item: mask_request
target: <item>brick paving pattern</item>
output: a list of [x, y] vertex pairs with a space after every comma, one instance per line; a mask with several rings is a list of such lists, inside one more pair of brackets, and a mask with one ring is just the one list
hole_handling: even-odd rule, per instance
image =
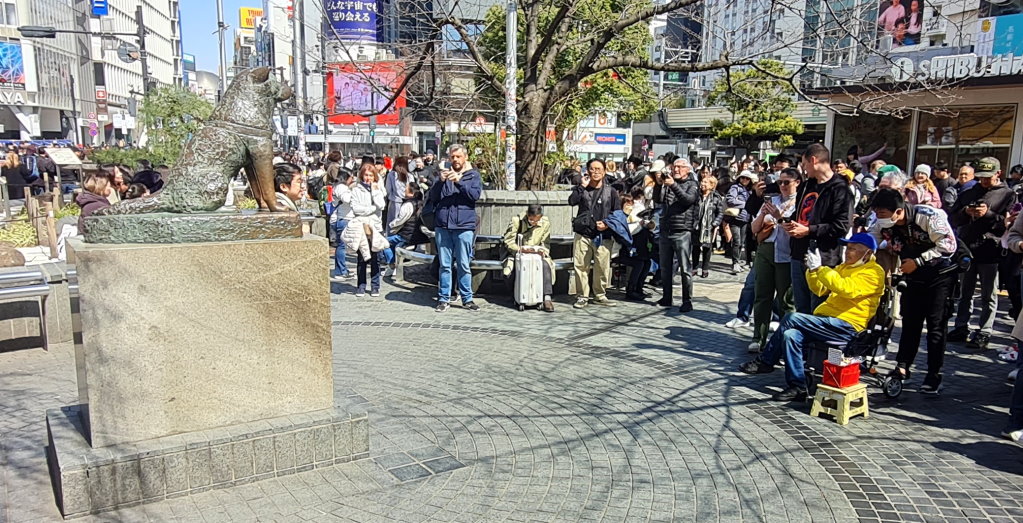
[[[151, 521], [428, 521], [1018, 521], [1023, 519], [1023, 449], [996, 437], [1006, 416], [1010, 387], [1003, 379], [1011, 366], [996, 359], [994, 350], [978, 353], [950, 346], [945, 392], [937, 399], [916, 394], [916, 377], [898, 402], [886, 401], [872, 388], [870, 419], [855, 418], [844, 428], [825, 418], [811, 419], [808, 406], [772, 403], [767, 396], [784, 382], [781, 372], [750, 378], [734, 370], [745, 358], [749, 332], [722, 328], [733, 312], [742, 276], [697, 281], [697, 311], [685, 316], [643, 303], [573, 310], [565, 299], [554, 314], [513, 310], [509, 298], [496, 297], [477, 314], [454, 307], [443, 315], [432, 312], [434, 289], [413, 284], [386, 284], [382, 298], [354, 298], [349, 285], [334, 285], [333, 308], [337, 398], [364, 399], [371, 421], [371, 459], [93, 516], [84, 520]], [[76, 402], [72, 348], [62, 345], [49, 352], [35, 349], [0, 352], [0, 522], [59, 520], [45, 466], [43, 410]]]

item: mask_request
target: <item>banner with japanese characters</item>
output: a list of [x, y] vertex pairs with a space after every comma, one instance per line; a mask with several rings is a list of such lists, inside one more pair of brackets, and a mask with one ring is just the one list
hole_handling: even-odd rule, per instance
[[329, 27], [325, 28], [328, 39], [336, 39], [347, 42], [377, 42], [377, 23], [378, 5], [376, 1], [351, 0], [324, 0], [323, 4], [327, 15]]

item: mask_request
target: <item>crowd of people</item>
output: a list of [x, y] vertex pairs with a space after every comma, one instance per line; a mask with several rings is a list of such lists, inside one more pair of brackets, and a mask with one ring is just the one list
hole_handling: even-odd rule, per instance
[[[721, 254], [734, 275], [746, 272], [735, 315], [725, 327], [752, 329], [748, 349], [754, 356], [739, 369], [751, 374], [771, 372], [784, 361], [786, 387], [773, 398], [784, 402], [807, 397], [803, 357], [808, 343], [847, 344], [868, 327], [886, 295], [898, 288], [902, 329], [891, 377], [909, 380], [923, 339], [928, 351], [921, 393], [940, 392], [946, 343], [963, 343], [971, 351], [989, 348], [1001, 288], [1008, 292], [1010, 317], [1016, 321], [1022, 314], [1020, 267], [1023, 262], [1022, 166], [1014, 166], [1004, 174], [999, 160], [989, 157], [958, 165], [954, 177], [949, 166], [920, 164], [909, 173], [883, 159], [884, 148], [862, 158], [855, 147], [836, 159], [824, 145], [812, 144], [798, 157], [776, 156], [768, 163], [752, 159], [713, 169], [670, 154], [648, 164], [630, 157], [620, 170], [616, 163], [594, 158], [558, 178], [571, 186], [567, 203], [576, 208], [572, 224], [572, 272], [575, 308], [616, 306], [608, 293], [615, 270], [626, 270], [624, 298], [640, 302], [652, 298], [646, 288], [661, 290], [657, 305], [688, 313], [694, 309], [694, 280], [708, 277], [711, 257]], [[299, 199], [321, 202], [336, 244], [332, 281], [352, 279], [347, 254], [355, 251], [355, 296], [379, 296], [382, 277], [393, 274], [397, 248], [433, 244], [438, 285], [436, 312], [445, 312], [459, 299], [464, 310], [476, 311], [470, 267], [479, 217], [475, 207], [484, 187], [463, 145], [451, 145], [442, 160], [432, 151], [396, 157], [386, 165], [382, 157], [345, 158], [336, 151], [304, 163], [281, 152], [274, 161], [279, 208], [294, 210]], [[554, 263], [550, 256], [551, 226], [540, 205], [531, 205], [511, 220], [504, 236], [504, 275], [514, 278], [514, 256], [521, 251], [544, 256], [542, 310], [553, 312]], [[162, 187], [161, 168], [142, 163], [134, 173], [115, 165], [89, 175], [78, 198], [84, 217], [118, 199], [144, 196]], [[1004, 435], [1023, 440], [1023, 388], [1014, 391], [1011, 422]], [[19, 152], [11, 151], [5, 165], [24, 165]], [[1018, 322], [1014, 337], [1023, 340], [1023, 325]], [[974, 297], [979, 285], [979, 310], [975, 312]]]

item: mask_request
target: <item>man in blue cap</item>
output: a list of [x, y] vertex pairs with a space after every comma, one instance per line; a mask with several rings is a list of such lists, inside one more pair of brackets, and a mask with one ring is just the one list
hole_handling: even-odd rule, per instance
[[800, 401], [806, 398], [803, 351], [808, 342], [848, 342], [859, 332], [864, 330], [876, 311], [886, 284], [884, 270], [872, 258], [878, 247], [875, 238], [867, 233], [860, 233], [839, 241], [845, 244], [844, 262], [833, 268], [823, 266], [820, 253], [816, 249], [807, 253], [805, 261], [807, 283], [813, 293], [826, 299], [812, 314], [788, 313], [770, 339], [761, 356], [740, 366], [742, 372], [751, 374], [772, 372], [784, 354], [787, 388], [772, 397], [778, 401]]

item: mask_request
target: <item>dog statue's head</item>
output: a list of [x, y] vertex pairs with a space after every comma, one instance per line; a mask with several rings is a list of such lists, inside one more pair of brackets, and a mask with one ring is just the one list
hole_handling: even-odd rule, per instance
[[236, 76], [209, 119], [228, 121], [252, 126], [261, 124], [271, 118], [274, 106], [279, 102], [289, 99], [293, 93], [291, 87], [275, 78], [270, 67], [261, 67], [241, 72]]

